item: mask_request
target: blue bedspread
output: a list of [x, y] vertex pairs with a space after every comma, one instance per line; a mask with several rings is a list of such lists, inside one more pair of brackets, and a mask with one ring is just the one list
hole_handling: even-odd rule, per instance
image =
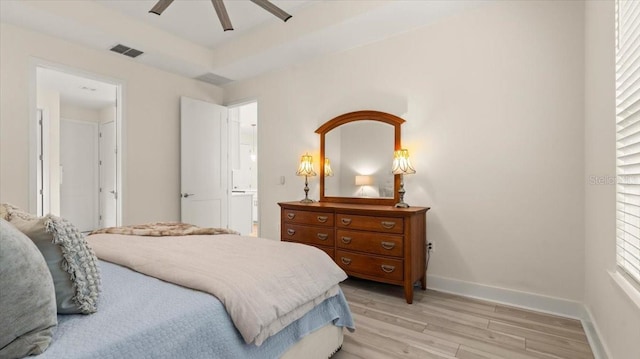
[[342, 292], [337, 296], [328, 299], [304, 316], [264, 342], [261, 346], [247, 345], [235, 328], [222, 303], [211, 295], [161, 281], [108, 262], [100, 261], [102, 289], [97, 313], [90, 315], [58, 315], [59, 324], [54, 334], [53, 341], [49, 348], [36, 358], [208, 358], [276, 358], [283, 354], [291, 345], [307, 334], [331, 322], [336, 325], [352, 328], [353, 322], [347, 303]]

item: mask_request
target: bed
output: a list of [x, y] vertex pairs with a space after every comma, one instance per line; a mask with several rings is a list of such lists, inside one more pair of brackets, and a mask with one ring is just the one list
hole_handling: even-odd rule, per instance
[[342, 331], [345, 326], [352, 326], [351, 316], [341, 291], [338, 296], [330, 298], [259, 346], [246, 344], [234, 326], [221, 302], [209, 294], [182, 287], [153, 278], [112, 263], [100, 261], [102, 288], [98, 311], [90, 315], [58, 315], [59, 322], [51, 344], [45, 352], [35, 358], [224, 358], [328, 358], [339, 349], [342, 343]]
[[[39, 223], [39, 233], [49, 232], [44, 244], [56, 246], [62, 243], [62, 256], [69, 261], [64, 270], [77, 266], [74, 276], [76, 294], [88, 289], [85, 283], [94, 283], [99, 268], [100, 292], [95, 305], [80, 314], [59, 314], [48, 328], [53, 328], [53, 336], [35, 358], [327, 358], [341, 348], [344, 327], [353, 331], [354, 326], [348, 304], [338, 285], [347, 275], [323, 252], [311, 246], [229, 234], [211, 235], [190, 232], [185, 235], [161, 234], [157, 237], [121, 234], [95, 234], [84, 237], [62, 218], [51, 217], [29, 220]], [[35, 242], [36, 236], [20, 238], [15, 229], [2, 220], [3, 240]], [[42, 250], [41, 270], [47, 271], [49, 253], [33, 246], [34, 251]], [[18, 217], [11, 223], [24, 230], [27, 222], [21, 223]], [[58, 292], [56, 288], [53, 304], [53, 321]], [[95, 270], [83, 273], [80, 267], [87, 266]], [[78, 258], [76, 251], [91, 255]], [[77, 257], [72, 266], [73, 255]]]

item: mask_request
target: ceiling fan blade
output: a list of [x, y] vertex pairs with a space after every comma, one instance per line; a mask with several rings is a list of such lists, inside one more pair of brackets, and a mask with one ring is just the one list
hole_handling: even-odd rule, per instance
[[251, 0], [251, 1], [269, 12], [279, 18], [285, 22], [293, 16], [289, 14], [269, 1], [270, 0]]
[[159, 0], [156, 4], [149, 12], [157, 15], [161, 15], [162, 13], [174, 0]]
[[234, 30], [232, 25], [225, 6], [223, 2], [223, 0], [211, 0], [219, 19], [224, 31]]

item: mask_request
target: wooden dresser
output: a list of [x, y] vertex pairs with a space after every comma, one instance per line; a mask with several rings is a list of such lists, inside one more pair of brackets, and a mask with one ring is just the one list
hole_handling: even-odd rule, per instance
[[426, 212], [430, 209], [425, 207], [396, 208], [392, 206], [366, 205], [323, 202], [306, 203], [294, 202], [279, 203], [281, 210], [281, 240], [312, 245], [326, 252], [348, 275], [361, 278], [403, 286], [407, 303], [413, 303], [413, 284], [420, 279], [422, 289], [426, 289]]

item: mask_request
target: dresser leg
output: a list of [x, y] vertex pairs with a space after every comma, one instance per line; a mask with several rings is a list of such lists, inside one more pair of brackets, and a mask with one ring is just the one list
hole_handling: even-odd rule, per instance
[[426, 274], [422, 277], [421, 282], [421, 288], [422, 290], [426, 290]]
[[414, 284], [405, 282], [404, 287], [404, 292], [406, 301], [408, 304], [412, 304], [413, 300], [413, 285]]

